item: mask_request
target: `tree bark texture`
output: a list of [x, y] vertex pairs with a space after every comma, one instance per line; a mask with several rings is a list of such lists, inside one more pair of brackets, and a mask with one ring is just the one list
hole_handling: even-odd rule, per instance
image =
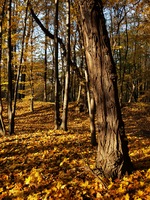
[[95, 120], [95, 104], [93, 96], [93, 94], [91, 98], [90, 94], [90, 90], [89, 81], [89, 77], [86, 67], [85, 69], [85, 74], [86, 86], [87, 94], [88, 108], [90, 121], [90, 125], [91, 139], [91, 143], [94, 147], [95, 146], [97, 145], [96, 136]]
[[80, 0], [78, 2], [81, 16], [80, 20], [84, 42], [85, 52], [88, 68], [90, 78], [90, 82], [93, 92], [94, 98], [96, 105], [97, 124], [98, 130], [98, 141], [97, 164], [97, 168], [103, 171], [104, 175], [107, 177], [111, 177], [112, 179], [119, 178], [126, 173], [132, 172], [131, 171], [132, 164], [128, 152], [127, 140], [125, 135], [124, 126], [121, 114], [121, 110], [119, 104], [117, 85], [117, 78], [115, 66], [111, 51], [110, 44], [104, 18], [102, 4], [101, 0]]

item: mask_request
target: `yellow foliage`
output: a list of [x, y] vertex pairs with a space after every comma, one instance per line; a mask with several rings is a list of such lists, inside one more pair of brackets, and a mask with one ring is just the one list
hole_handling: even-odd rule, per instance
[[26, 185], [33, 184], [38, 184], [42, 181], [42, 177], [40, 171], [40, 170], [33, 168], [31, 171], [30, 175], [25, 179], [25, 183]]
[[39, 200], [39, 198], [37, 194], [30, 194], [27, 199], [28, 200]]
[[130, 200], [130, 197], [128, 193], [124, 196], [124, 200]]

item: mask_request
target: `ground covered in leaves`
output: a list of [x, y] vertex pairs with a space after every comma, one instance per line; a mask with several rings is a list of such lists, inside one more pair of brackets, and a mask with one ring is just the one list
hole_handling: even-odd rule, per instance
[[[88, 114], [76, 112], [74, 105], [70, 105], [69, 112], [69, 130], [66, 132], [53, 130], [54, 126], [53, 122], [54, 120], [54, 105], [51, 103], [35, 102], [35, 108], [34, 112], [30, 112], [29, 107], [29, 102], [23, 101], [17, 104], [17, 112], [15, 130], [15, 135], [0, 138], [0, 200], [11, 200], [15, 199], [20, 200], [55, 200], [59, 199], [64, 200], [97, 200], [101, 199], [112, 200], [128, 200], [132, 199], [137, 200], [146, 200], [150, 199], [150, 114], [150, 105], [140, 103], [127, 106], [123, 108], [123, 116], [125, 123], [126, 131], [128, 138], [131, 158], [136, 168], [132, 175], [126, 176], [121, 180], [117, 180], [113, 183], [109, 180], [104, 179], [100, 176], [96, 176], [94, 169], [95, 167], [96, 147], [92, 147], [90, 143], [89, 123]], [[7, 120], [5, 115], [5, 124], [7, 124]]]

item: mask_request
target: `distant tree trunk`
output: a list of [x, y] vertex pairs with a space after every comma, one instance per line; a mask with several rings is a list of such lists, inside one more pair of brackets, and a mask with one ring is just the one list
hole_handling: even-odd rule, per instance
[[62, 87], [61, 90], [61, 102], [65, 101], [64, 100], [64, 95], [65, 81], [65, 62], [64, 57], [62, 52], [61, 54], [61, 61], [62, 69], [61, 82]]
[[13, 121], [14, 121], [16, 109], [17, 97], [19, 82], [20, 75], [22, 63], [23, 61], [24, 45], [25, 40], [26, 26], [27, 17], [28, 7], [28, 2], [27, 0], [26, 13], [25, 12], [24, 26], [22, 39], [21, 48], [21, 52], [19, 65], [17, 71], [16, 81], [14, 93], [14, 98], [13, 113], [13, 118], [14, 116]]
[[59, 80], [58, 65], [58, 8], [59, 0], [56, 0], [55, 3], [55, 10], [56, 8], [55, 13], [54, 32], [54, 38], [55, 54], [55, 129], [59, 129], [61, 121], [60, 118], [60, 114], [59, 110], [60, 106], [59, 97]]
[[31, 38], [31, 59], [30, 74], [30, 88], [31, 92], [30, 105], [30, 111], [33, 112], [34, 110], [34, 89], [33, 74], [33, 35], [34, 29], [33, 24], [33, 20], [32, 18], [32, 23]]
[[5, 8], [6, 2], [6, 0], [5, 0], [3, 4], [1, 16], [0, 23], [0, 135], [5, 135], [5, 133], [6, 133], [4, 124], [3, 119], [2, 112], [3, 114], [3, 108], [1, 96], [1, 73], [2, 59], [2, 33], [3, 21]]
[[47, 36], [45, 36], [45, 64], [44, 77], [44, 101], [47, 102]]
[[79, 104], [81, 94], [82, 86], [80, 82], [79, 84], [78, 91], [77, 100], [77, 104]]
[[[45, 60], [43, 61], [45, 61], [44, 65], [45, 63], [44, 77], [44, 101], [47, 102], [47, 47], [48, 39], [45, 33]], [[48, 28], [48, 12], [47, 5], [47, 1], [44, 3], [46, 3], [45, 14], [45, 26], [47, 30]]]
[[90, 93], [89, 80], [87, 69], [85, 69], [85, 73], [86, 87], [87, 93], [88, 107], [89, 113], [90, 123], [91, 139], [91, 143], [94, 147], [95, 146], [97, 145], [96, 136], [95, 121], [95, 103], [93, 98], [93, 94], [91, 98], [90, 96]]
[[96, 108], [98, 131], [98, 141], [97, 164], [97, 168], [101, 170], [106, 177], [111, 177], [112, 179], [119, 178], [126, 173], [130, 173], [132, 169], [132, 164], [128, 152], [127, 139], [125, 135], [124, 124], [122, 118], [118, 95], [117, 84], [117, 78], [115, 66], [112, 55], [108, 35], [106, 28], [102, 5], [102, 1], [91, 0], [89, 1], [80, 0], [78, 2], [80, 10], [80, 21], [84, 40], [84, 44], [86, 57], [90, 79], [90, 83], [93, 91], [94, 99], [96, 104]]
[[[122, 78], [121, 82], [120, 95], [121, 96], [120, 100], [120, 104], [122, 107], [122, 102], [123, 104], [122, 100], [127, 101], [126, 94], [127, 94], [127, 90], [124, 91], [123, 84], [124, 84], [125, 74], [128, 63], [128, 58], [127, 60], [129, 45], [129, 41], [128, 32], [128, 28], [127, 13], [126, 9], [124, 6], [125, 14], [125, 32], [126, 36], [125, 41], [125, 47], [126, 47], [125, 51], [124, 60], [123, 67]], [[124, 99], [123, 100], [123, 95], [124, 95]], [[125, 93], [125, 96], [124, 94], [122, 93]]]
[[133, 95], [135, 90], [135, 86], [133, 82], [132, 85], [132, 86], [130, 94], [128, 101], [128, 103], [131, 103]]
[[11, 136], [14, 132], [14, 120], [13, 120], [14, 118], [12, 108], [12, 95], [13, 97], [12, 90], [13, 90], [12, 83], [12, 50], [11, 33], [11, 25], [12, 27], [11, 20], [11, 14], [12, 4], [12, 0], [9, 0], [8, 13], [8, 119], [9, 125], [7, 126], [9, 126], [8, 130], [9, 128], [9, 133]]
[[67, 64], [66, 68], [65, 85], [64, 97], [63, 108], [62, 121], [61, 125], [61, 129], [65, 130], [66, 131], [67, 131], [67, 127], [68, 111], [68, 107], [69, 95], [69, 91], [70, 75], [70, 0], [67, 0], [66, 3], [66, 13], [67, 11], [66, 18], [66, 22], [67, 32], [66, 37], [67, 35], [66, 39], [67, 45]]

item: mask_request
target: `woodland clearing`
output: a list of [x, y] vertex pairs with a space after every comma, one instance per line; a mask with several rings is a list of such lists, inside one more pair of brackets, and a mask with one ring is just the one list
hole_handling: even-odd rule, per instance
[[[35, 102], [34, 108], [34, 112], [30, 112], [28, 101], [21, 101], [17, 103], [17, 108], [15, 122], [15, 134], [11, 136], [0, 137], [0, 200], [25, 200], [55, 200], [59, 199], [64, 200], [97, 200], [101, 199], [112, 200], [128, 200], [132, 199], [137, 200], [146, 200], [150, 199], [150, 114], [150, 104], [142, 103], [135, 103], [124, 107], [122, 112], [129, 144], [130, 155], [136, 170], [131, 175], [127, 175], [121, 180], [112, 181], [95, 174], [96, 147], [92, 147], [90, 143], [90, 137], [88, 113], [82, 112], [76, 112], [74, 103], [69, 105], [69, 118], [68, 131], [54, 130], [54, 104], [46, 102]], [[4, 112], [4, 121], [7, 125], [7, 116]]]

